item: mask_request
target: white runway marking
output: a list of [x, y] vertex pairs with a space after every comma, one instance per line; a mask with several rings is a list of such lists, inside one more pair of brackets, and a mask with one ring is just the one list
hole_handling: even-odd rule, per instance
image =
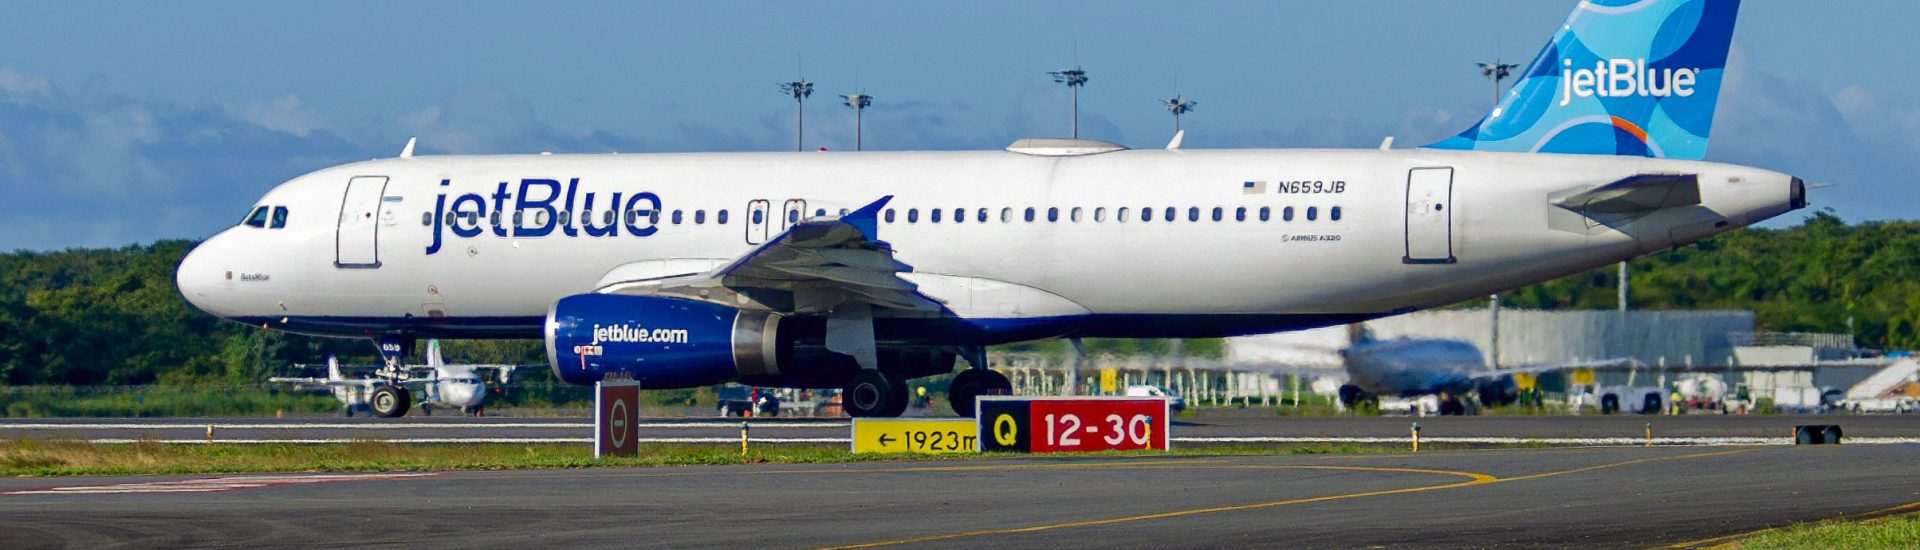
[[389, 474], [332, 474], [280, 476], [240, 476], [172, 481], [54, 487], [28, 490], [0, 491], [0, 495], [81, 495], [104, 494], [167, 493], [199, 493], [216, 492], [284, 485], [363, 480], [407, 478], [434, 475], [433, 473], [393, 473]]
[[[552, 444], [592, 443], [591, 437], [515, 438], [456, 437], [452, 438], [331, 438], [149, 439], [111, 438], [88, 439], [88, 443], [113, 444], [145, 442], [179, 444], [327, 444], [350, 443], [453, 444]], [[1509, 437], [1422, 437], [1424, 443], [1502, 444], [1538, 444], [1568, 446], [1640, 446], [1646, 443], [1645, 438], [1531, 438]], [[1404, 437], [1173, 437], [1173, 443], [1316, 443], [1407, 444], [1411, 441]], [[1656, 446], [1748, 446], [1793, 445], [1793, 438], [1743, 437], [1663, 437], [1652, 440]], [[757, 443], [851, 443], [850, 437], [752, 437], [749, 441]], [[733, 437], [643, 437], [639, 441], [646, 443], [737, 443], [740, 439]], [[1847, 444], [1920, 444], [1920, 437], [1856, 437], [1843, 440]]]
[[[343, 438], [213, 439], [150, 439], [104, 438], [85, 440], [89, 443], [102, 444], [121, 444], [142, 442], [172, 444], [326, 444], [359, 443], [442, 444], [546, 444], [592, 443], [593, 439], [589, 437], [571, 438], [485, 438], [403, 438], [389, 439]], [[738, 443], [740, 438], [724, 437], [695, 437], [669, 438], [639, 438], [641, 443]], [[850, 438], [807, 438], [751, 437], [750, 443], [851, 443]]]
[[[592, 422], [543, 423], [525, 422], [486, 423], [368, 423], [302, 423], [296, 424], [274, 423], [178, 423], [156, 424], [128, 423], [0, 423], [0, 430], [37, 430], [60, 429], [93, 430], [137, 430], [204, 429], [210, 426], [216, 429], [336, 429], [365, 430], [400, 429], [467, 429], [534, 428], [575, 429], [592, 430]], [[750, 422], [751, 428], [758, 429], [844, 428], [851, 425], [846, 422], [796, 422], [770, 421]], [[640, 428], [682, 429], [687, 428], [726, 428], [738, 426], [734, 422], [721, 420], [712, 422], [663, 422], [641, 423]]]

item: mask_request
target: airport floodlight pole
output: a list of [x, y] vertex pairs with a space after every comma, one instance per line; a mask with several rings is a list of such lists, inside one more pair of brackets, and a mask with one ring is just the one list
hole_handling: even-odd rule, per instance
[[1478, 63], [1483, 76], [1492, 81], [1493, 87], [1493, 103], [1497, 106], [1500, 101], [1500, 83], [1511, 75], [1512, 69], [1517, 68], [1518, 64], [1507, 64], [1496, 60], [1494, 64]]
[[1078, 106], [1077, 95], [1078, 89], [1089, 81], [1085, 71], [1076, 65], [1073, 69], [1049, 72], [1055, 82], [1067, 84], [1072, 92], [1072, 135], [1073, 139], [1078, 139]]
[[857, 93], [849, 95], [840, 95], [844, 99], [843, 104], [853, 109], [856, 113], [856, 151], [862, 150], [862, 130], [863, 123], [862, 118], [862, 114], [865, 108], [871, 106], [873, 96], [861, 93]]
[[1170, 99], [1162, 100], [1163, 107], [1173, 115], [1176, 126], [1176, 132], [1181, 131], [1181, 118], [1183, 114], [1190, 112], [1197, 106], [1197, 102], [1177, 95]]
[[813, 85], [810, 81], [803, 79], [780, 84], [780, 88], [782, 92], [789, 95], [795, 99], [797, 107], [796, 124], [796, 151], [804, 150], [802, 142], [804, 133], [804, 101], [811, 93]]

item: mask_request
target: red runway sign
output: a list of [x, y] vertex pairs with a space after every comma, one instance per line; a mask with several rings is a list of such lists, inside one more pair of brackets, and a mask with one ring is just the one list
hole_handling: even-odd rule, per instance
[[638, 427], [640, 396], [640, 386], [634, 381], [603, 381], [596, 384], [594, 457], [599, 458], [605, 456], [639, 456], [639, 438]]
[[1060, 398], [991, 397], [982, 396], [978, 411], [981, 447], [985, 451], [1061, 452], [1089, 452], [1113, 450], [1165, 450], [1169, 448], [1170, 411], [1168, 401], [1162, 398], [1128, 398], [1114, 397]]

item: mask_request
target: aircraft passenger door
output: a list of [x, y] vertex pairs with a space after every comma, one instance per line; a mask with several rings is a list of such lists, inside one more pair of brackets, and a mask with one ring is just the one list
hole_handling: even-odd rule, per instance
[[746, 238], [747, 244], [754, 245], [766, 242], [769, 236], [770, 204], [768, 200], [751, 200], [747, 209]]
[[1404, 263], [1455, 263], [1457, 258], [1453, 255], [1451, 222], [1452, 218], [1451, 190], [1453, 169], [1449, 167], [1417, 168], [1410, 170], [1406, 188], [1405, 245]]
[[789, 199], [784, 203], [781, 227], [783, 231], [789, 227], [796, 224], [806, 217], [806, 201], [803, 199]]
[[347, 185], [339, 215], [336, 236], [336, 268], [376, 268], [380, 266], [377, 250], [378, 222], [377, 217], [388, 178], [383, 176], [361, 176], [352, 178]]

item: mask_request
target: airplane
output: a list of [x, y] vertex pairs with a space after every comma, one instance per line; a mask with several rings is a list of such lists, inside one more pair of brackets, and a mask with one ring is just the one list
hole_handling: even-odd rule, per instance
[[[1410, 398], [1434, 396], [1439, 415], [1465, 415], [1475, 410], [1463, 396], [1475, 396], [1479, 405], [1508, 405], [1520, 398], [1520, 377], [1585, 370], [1611, 370], [1643, 368], [1644, 364], [1634, 358], [1616, 358], [1576, 362], [1490, 367], [1477, 345], [1456, 339], [1412, 337], [1377, 339], [1362, 323], [1348, 326], [1348, 346], [1335, 348], [1295, 343], [1281, 344], [1307, 354], [1287, 353], [1285, 358], [1261, 357], [1238, 357], [1235, 368], [1314, 376], [1316, 389], [1325, 385], [1344, 407], [1353, 408], [1364, 403], [1379, 407], [1381, 397]], [[1337, 385], [1322, 384], [1319, 378], [1333, 379], [1345, 376]]]
[[899, 416], [910, 401], [905, 380], [955, 373], [949, 397], [956, 414], [971, 416], [975, 395], [1011, 392], [1007, 377], [987, 368], [985, 346], [1053, 338], [1207, 338], [1277, 332], [1354, 323], [1453, 303], [1685, 245], [1808, 206], [1802, 179], [1766, 169], [1703, 161], [1733, 28], [1738, 0], [1649, 0], [1630, 4], [1581, 2], [1494, 109], [1466, 130], [1426, 147], [1361, 149], [1138, 150], [1095, 140], [1023, 139], [1002, 151], [472, 155], [414, 156], [414, 140], [398, 156], [321, 169], [271, 188], [240, 223], [205, 240], [181, 261], [175, 280], [185, 299], [209, 314], [268, 329], [327, 336], [373, 338], [386, 360], [389, 380], [417, 338], [541, 338], [557, 378], [575, 384], [630, 378], [656, 390], [735, 382], [760, 386], [840, 389], [851, 416]]
[[[407, 376], [396, 381], [381, 377], [354, 379], [346, 377], [336, 357], [328, 356], [328, 378], [272, 377], [269, 382], [292, 384], [301, 387], [327, 389], [343, 403], [342, 414], [351, 418], [356, 411], [365, 411], [373, 415], [386, 418], [404, 416], [412, 403], [412, 392], [406, 388], [410, 385], [422, 395], [419, 404], [421, 413], [431, 416], [434, 406], [458, 410], [467, 415], [483, 416], [488, 387], [478, 370], [497, 370], [502, 387], [510, 382], [515, 365], [448, 365], [443, 361], [438, 340], [429, 340], [426, 365], [406, 368]], [[426, 371], [425, 377], [409, 376], [414, 371]]]

